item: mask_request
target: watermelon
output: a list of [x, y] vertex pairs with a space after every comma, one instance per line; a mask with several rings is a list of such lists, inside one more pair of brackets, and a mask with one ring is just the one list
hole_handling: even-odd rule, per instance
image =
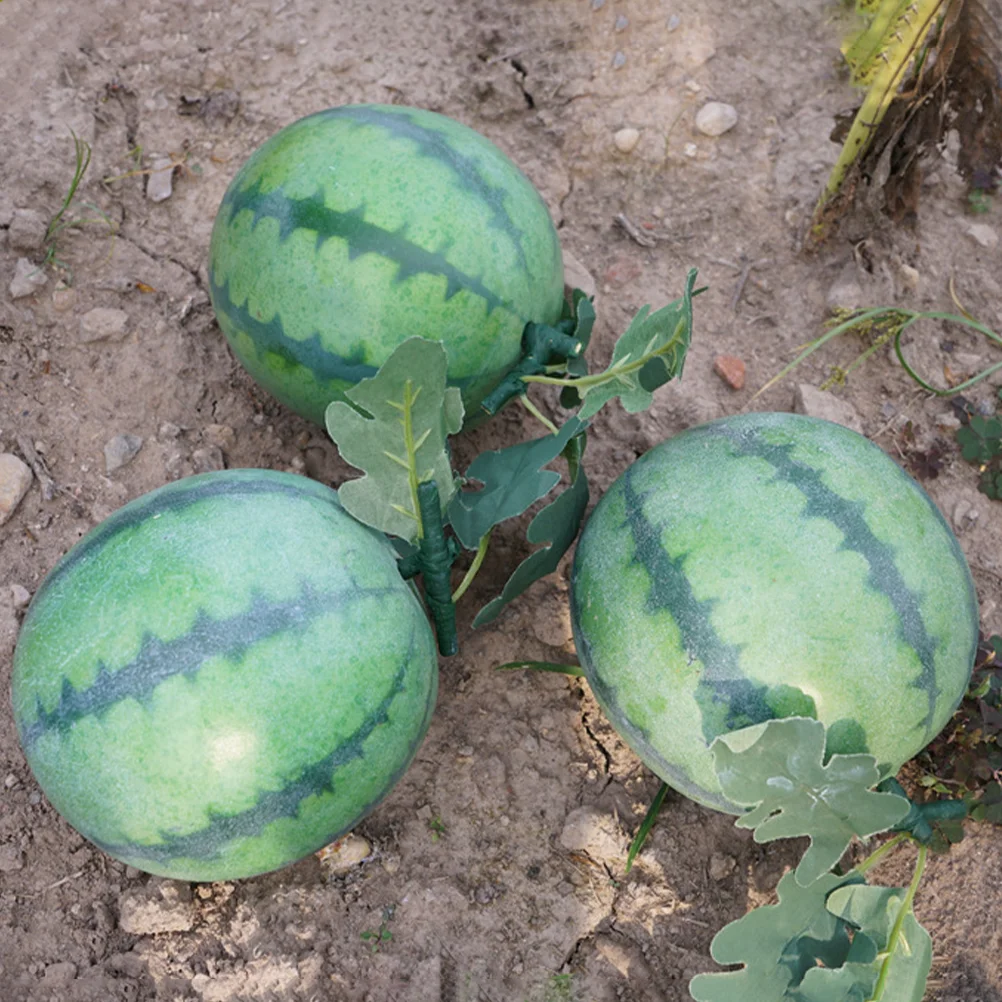
[[703, 805], [741, 814], [721, 793], [708, 745], [719, 735], [777, 717], [809, 716], [827, 725], [828, 753], [870, 753], [884, 776], [892, 774], [939, 733], [965, 693], [976, 653], [979, 617], [970, 571], [953, 533], [923, 490], [874, 444], [840, 425], [791, 414], [746, 414], [695, 427], [655, 447], [625, 471], [598, 504], [579, 541], [572, 572], [572, 624], [579, 656], [596, 698], [623, 739], [662, 780]]
[[122, 508], [84, 537], [52, 570], [32, 602], [18, 641], [13, 670], [13, 708], [20, 740], [36, 779], [58, 813], [106, 853], [145, 871], [179, 879], [209, 881], [250, 876], [279, 868], [318, 849], [357, 823], [385, 796], [409, 764], [428, 726], [438, 684], [434, 638], [420, 603], [397, 571], [395, 554], [385, 538], [353, 520], [340, 506], [335, 492], [306, 478], [260, 470], [233, 470], [191, 477], [150, 492]]
[[518, 168], [487, 139], [449, 118], [420, 109], [399, 106], [355, 105], [328, 109], [292, 123], [268, 140], [244, 163], [225, 194], [213, 228], [209, 257], [210, 295], [220, 325], [239, 361], [260, 384], [299, 414], [322, 424], [326, 406], [359, 380], [371, 376], [401, 341], [415, 335], [442, 341], [448, 351], [450, 384], [460, 388], [469, 415], [520, 357], [523, 330], [529, 321], [552, 324], [560, 319], [563, 296], [562, 258], [556, 232], [542, 198]]

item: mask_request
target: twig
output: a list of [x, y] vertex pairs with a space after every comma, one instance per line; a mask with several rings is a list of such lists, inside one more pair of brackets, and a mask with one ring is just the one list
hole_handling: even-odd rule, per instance
[[39, 897], [71, 881], [83, 876], [85, 870], [81, 869], [52, 883], [31, 895], [31, 898]]
[[641, 231], [624, 213], [619, 213], [614, 217], [614, 221], [619, 227], [623, 229], [627, 236], [642, 247], [651, 248], [655, 247], [658, 240], [654, 237]]
[[17, 443], [25, 459], [40, 483], [41, 487], [43, 500], [47, 502], [52, 500], [58, 488], [47, 467], [46, 463], [39, 455], [30, 439], [25, 435], [17, 435]]

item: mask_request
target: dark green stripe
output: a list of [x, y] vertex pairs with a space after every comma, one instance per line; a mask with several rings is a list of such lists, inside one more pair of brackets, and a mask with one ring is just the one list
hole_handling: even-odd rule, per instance
[[[100, 549], [120, 532], [137, 526], [152, 517], [169, 512], [176, 512], [203, 501], [221, 497], [239, 499], [264, 495], [285, 496], [299, 500], [320, 501], [337, 507], [337, 496], [333, 491], [306, 478], [290, 476], [281, 480], [265, 471], [257, 471], [260, 477], [253, 479], [241, 474], [242, 470], [224, 473], [205, 474], [188, 478], [155, 491], [130, 503], [112, 514], [78, 543], [53, 569], [45, 580], [41, 595], [48, 591], [77, 565]], [[41, 604], [37, 595], [32, 608]]]
[[718, 636], [710, 618], [715, 600], [697, 601], [684, 570], [685, 554], [672, 556], [665, 550], [660, 533], [647, 517], [643, 509], [644, 496], [638, 495], [633, 486], [635, 467], [630, 467], [623, 476], [623, 493], [627, 524], [633, 536], [635, 551], [633, 562], [641, 564], [647, 572], [651, 585], [646, 604], [648, 612], [668, 611], [679, 627], [682, 648], [690, 664], [700, 662], [702, 667], [695, 697], [702, 710], [704, 739], [709, 742], [719, 734], [771, 719], [775, 715], [767, 701], [768, 687], [751, 681], [744, 676], [740, 662], [741, 648], [726, 643]]
[[865, 503], [844, 498], [826, 485], [816, 469], [792, 458], [795, 443], [776, 444], [766, 441], [756, 429], [733, 430], [711, 425], [709, 431], [724, 435], [733, 446], [737, 455], [762, 459], [776, 469], [776, 479], [795, 486], [807, 499], [802, 517], [827, 519], [844, 535], [840, 549], [859, 553], [869, 564], [868, 584], [888, 599], [898, 617], [898, 634], [916, 653], [921, 665], [920, 674], [909, 685], [924, 692], [927, 699], [927, 711], [921, 723], [926, 741], [931, 740], [936, 706], [941, 690], [938, 684], [935, 659], [937, 643], [926, 631], [920, 608], [920, 597], [908, 587], [897, 567], [894, 549], [874, 535], [864, 517]]
[[[116, 857], [162, 864], [181, 859], [191, 859], [209, 862], [219, 858], [227, 844], [237, 839], [257, 837], [270, 824], [283, 818], [296, 817], [303, 799], [335, 792], [336, 771], [346, 765], [364, 756], [364, 743], [378, 727], [389, 722], [389, 710], [394, 700], [404, 689], [409, 665], [415, 653], [415, 635], [412, 628], [409, 650], [397, 669], [390, 689], [375, 710], [353, 734], [321, 760], [307, 766], [298, 777], [282, 789], [262, 793], [253, 807], [233, 815], [218, 814], [210, 811], [210, 822], [206, 827], [187, 834], [162, 833], [161, 841], [155, 845], [131, 843], [113, 844], [89, 837], [98, 846]], [[363, 817], [376, 803], [364, 806], [360, 813]], [[340, 832], [332, 832], [328, 840], [333, 840]], [[395, 776], [388, 781], [387, 790], [395, 780]]]
[[315, 232], [318, 250], [328, 238], [341, 238], [347, 244], [349, 261], [372, 252], [398, 264], [395, 280], [398, 284], [421, 273], [446, 279], [445, 301], [465, 290], [485, 300], [489, 313], [496, 308], [503, 308], [518, 316], [517, 310], [488, 288], [481, 279], [465, 273], [448, 262], [444, 252], [429, 251], [405, 238], [406, 224], [396, 231], [389, 231], [366, 221], [364, 204], [346, 213], [327, 207], [322, 189], [307, 199], [290, 198], [280, 188], [263, 193], [260, 178], [251, 186], [242, 190], [228, 190], [219, 212], [229, 211], [228, 223], [232, 223], [238, 213], [247, 208], [253, 213], [252, 228], [263, 218], [273, 218], [279, 222], [279, 239], [284, 242], [297, 228]]
[[126, 665], [111, 671], [102, 663], [92, 684], [79, 691], [64, 677], [59, 703], [47, 712], [36, 697], [37, 718], [23, 729], [21, 738], [26, 750], [50, 730], [65, 732], [76, 722], [90, 715], [103, 713], [123, 700], [133, 699], [141, 703], [150, 699], [159, 685], [175, 676], [193, 677], [209, 659], [219, 656], [238, 660], [256, 643], [290, 630], [306, 631], [316, 619], [363, 597], [382, 597], [391, 592], [390, 588], [365, 588], [354, 586], [335, 593], [321, 592], [305, 581], [298, 597], [279, 603], [256, 594], [244, 611], [223, 619], [213, 619], [200, 609], [189, 632], [167, 642], [149, 633], [144, 635], [137, 655]]
[[[392, 110], [366, 105], [335, 108], [317, 114], [326, 118], [348, 119], [359, 124], [381, 128], [394, 137], [412, 141], [416, 146], [419, 154], [444, 164], [452, 173], [457, 187], [485, 203], [491, 211], [490, 226], [504, 233], [512, 242], [523, 270], [528, 271], [529, 267], [522, 241], [524, 235], [506, 209], [505, 200], [508, 189], [502, 184], [491, 184], [480, 172], [478, 161], [460, 152], [455, 143], [448, 135], [429, 128], [413, 118], [410, 110], [401, 108]], [[526, 183], [525, 187], [533, 193], [544, 213], [548, 211], [533, 185]]]
[[324, 344], [318, 331], [302, 341], [287, 336], [282, 323], [280, 313], [276, 312], [271, 319], [264, 321], [254, 316], [246, 305], [238, 307], [232, 299], [228, 282], [221, 285], [213, 283], [213, 305], [217, 312], [226, 316], [235, 328], [243, 332], [251, 339], [258, 351], [276, 354], [286, 362], [304, 367], [319, 381], [342, 380], [352, 384], [375, 375], [377, 368], [364, 362], [364, 347], [360, 344], [355, 347], [351, 356], [340, 356], [329, 350]]

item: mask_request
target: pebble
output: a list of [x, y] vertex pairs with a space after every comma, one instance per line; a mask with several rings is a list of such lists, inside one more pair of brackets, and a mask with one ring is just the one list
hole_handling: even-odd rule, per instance
[[44, 267], [37, 265], [28, 258], [21, 257], [17, 261], [15, 267], [15, 275], [9, 285], [9, 292], [11, 299], [17, 299], [32, 295], [40, 289], [44, 287], [47, 281], [47, 276]]
[[622, 14], [616, 17], [614, 25], [614, 31], [620, 32], [626, 29], [629, 25], [629, 18]]
[[855, 407], [847, 401], [836, 397], [809, 384], [798, 384], [794, 396], [794, 412], [834, 422], [862, 434], [863, 430], [861, 418]]
[[561, 846], [570, 851], [584, 851], [598, 862], [608, 862], [619, 861], [625, 856], [626, 846], [626, 838], [615, 818], [591, 805], [585, 805], [571, 811], [566, 817], [559, 839]]
[[720, 102], [707, 102], [697, 113], [695, 123], [698, 130], [704, 134], [713, 137], [721, 136], [735, 126], [738, 120], [738, 113], [734, 107], [728, 104]]
[[954, 351], [950, 355], [950, 368], [954, 375], [961, 375], [970, 376], [981, 370], [984, 366], [984, 361], [981, 355], [971, 352]]
[[111, 473], [129, 463], [139, 452], [143, 444], [143, 439], [139, 436], [127, 433], [114, 436], [105, 444], [104, 449], [106, 472]]
[[689, 142], [684, 145], [683, 152], [686, 157], [692, 159], [696, 158], [698, 155], [698, 147], [694, 142]]
[[166, 880], [161, 882], [154, 880], [144, 887], [127, 891], [119, 898], [119, 926], [123, 932], [136, 935], [145, 935], [169, 932], [184, 932], [192, 929], [195, 922], [195, 910], [191, 900], [191, 890], [187, 884]]
[[25, 608], [29, 605], [31, 598], [31, 593], [22, 585], [18, 583], [13, 583], [10, 587], [11, 599], [15, 610], [21, 610]]
[[596, 11], [601, 9], [604, 7], [606, 0], [591, 0], [591, 8]]
[[617, 149], [624, 154], [629, 154], [635, 149], [639, 142], [641, 133], [636, 128], [626, 127], [617, 131], [614, 136], [614, 142]]
[[41, 987], [48, 989], [57, 988], [64, 988], [68, 986], [75, 980], [77, 973], [76, 965], [68, 960], [47, 965], [43, 977]]
[[169, 198], [172, 193], [172, 183], [175, 164], [171, 158], [160, 157], [153, 160], [151, 171], [148, 177], [146, 189], [146, 197], [152, 202], [160, 202]]
[[573, 254], [565, 250], [563, 254], [564, 276], [565, 289], [571, 291], [575, 289], [580, 289], [590, 298], [594, 298], [597, 291], [596, 280], [590, 272]]
[[352, 833], [320, 850], [317, 854], [326, 870], [334, 875], [347, 873], [372, 855], [372, 846], [364, 837]]
[[681, 16], [674, 14], [668, 18], [667, 25], [667, 29], [669, 33], [676, 31], [681, 24]]
[[192, 454], [192, 465], [196, 473], [204, 473], [218, 471], [225, 469], [225, 458], [221, 449], [215, 445], [208, 445], [194, 450]]
[[959, 417], [952, 413], [948, 412], [938, 416], [935, 420], [936, 426], [941, 430], [949, 432], [956, 432], [961, 427], [962, 423]]
[[921, 277], [920, 273], [917, 269], [910, 265], [903, 263], [898, 266], [903, 286], [909, 291], [914, 292], [918, 290], [921, 281]]
[[999, 236], [996, 230], [988, 224], [982, 223], [971, 223], [967, 228], [967, 233], [982, 247], [989, 249], [995, 249], [999, 244]]
[[[235, 443], [236, 434], [234, 429], [230, 426], [219, 424], [211, 424], [206, 426], [203, 432], [203, 439], [210, 445], [216, 446], [224, 450], [232, 449]], [[307, 441], [302, 446], [304, 449], [309, 440], [309, 433], [305, 433], [307, 436]]]
[[8, 244], [12, 250], [28, 254], [37, 253], [44, 246], [48, 225], [47, 221], [43, 215], [35, 210], [27, 209], [16, 209], [13, 214], [8, 231]]
[[727, 878], [736, 869], [737, 863], [736, 859], [732, 856], [720, 853], [714, 853], [711, 857], [709, 865], [709, 875], [711, 879], [718, 882]]
[[183, 430], [180, 426], [171, 422], [162, 422], [158, 430], [158, 437], [162, 440], [169, 441], [178, 439], [181, 435]]
[[833, 283], [826, 296], [826, 303], [829, 309], [856, 309], [862, 306], [865, 296], [863, 288], [853, 275], [848, 273], [842, 273]]
[[76, 290], [67, 286], [60, 280], [56, 285], [52, 295], [52, 300], [53, 308], [58, 312], [67, 312], [72, 308], [76, 300]]
[[956, 504], [953, 509], [952, 518], [954, 526], [957, 531], [964, 531], [979, 519], [979, 512], [976, 506], [965, 498], [961, 498]]
[[97, 307], [89, 311], [80, 318], [80, 339], [84, 344], [108, 339], [117, 340], [123, 336], [128, 322], [128, 315], [125, 311], [113, 308]]
[[735, 391], [742, 390], [745, 384], [746, 372], [745, 364], [741, 358], [730, 355], [718, 355], [714, 362], [714, 372]]
[[621, 51], [617, 51], [614, 55], [612, 62], [613, 69], [620, 69], [626, 64], [626, 55]]
[[18, 457], [11, 453], [0, 454], [0, 525], [4, 524], [11, 516], [26, 494], [31, 485], [33, 477], [31, 469]]

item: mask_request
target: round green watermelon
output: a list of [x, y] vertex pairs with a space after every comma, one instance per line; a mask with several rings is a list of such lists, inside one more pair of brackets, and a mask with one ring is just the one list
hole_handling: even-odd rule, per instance
[[623, 473], [599, 503], [580, 537], [571, 578], [572, 623], [580, 660], [594, 692], [616, 730], [649, 767], [675, 789], [708, 806], [741, 814], [721, 793], [708, 746], [718, 735], [777, 717], [810, 716], [827, 725], [828, 753], [870, 753], [887, 776], [922, 749], [948, 721], [966, 690], [975, 656], [979, 622], [976, 597], [967, 563], [951, 530], [923, 490], [874, 444], [840, 425], [791, 414], [746, 414], [695, 427], [653, 448]]
[[428, 726], [437, 690], [437, 661], [433, 634], [418, 599], [397, 571], [395, 554], [385, 538], [356, 522], [342, 509], [333, 491], [306, 478], [260, 470], [235, 470], [190, 477], [149, 493], [122, 508], [84, 537], [53, 569], [31, 603], [15, 652], [12, 704], [20, 739], [34, 776], [53, 805], [78, 831], [111, 855], [148, 872], [185, 880], [224, 880], [269, 872], [307, 855], [355, 825], [386, 795], [409, 764]]
[[525, 176], [498, 148], [476, 132], [442, 115], [403, 106], [353, 105], [330, 109], [296, 121], [272, 137], [246, 161], [228, 188], [214, 224], [209, 257], [210, 294], [218, 321], [238, 359], [258, 382], [293, 410], [321, 424], [328, 404], [361, 379], [372, 376], [400, 342], [415, 335], [443, 342], [448, 355], [450, 384], [459, 387], [470, 415], [520, 357], [523, 328], [529, 322], [553, 324], [561, 317], [564, 275], [558, 237], [543, 200]]

